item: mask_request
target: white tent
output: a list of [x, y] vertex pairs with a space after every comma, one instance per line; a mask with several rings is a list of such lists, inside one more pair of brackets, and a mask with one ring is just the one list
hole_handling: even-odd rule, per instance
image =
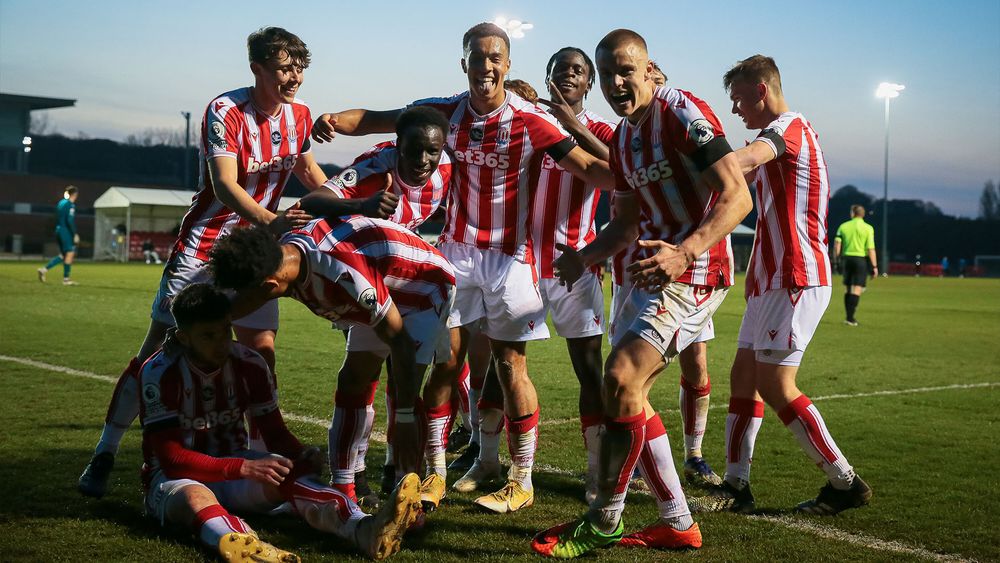
[[[135, 244], [135, 235], [153, 238], [158, 251], [166, 251], [159, 242], [169, 239], [164, 245], [172, 243], [172, 234], [178, 227], [184, 215], [190, 206], [195, 191], [112, 186], [94, 202], [95, 215], [94, 260], [112, 260], [126, 262], [129, 258], [129, 246]], [[279, 204], [279, 209], [285, 209], [294, 203], [297, 198], [283, 197]], [[117, 228], [124, 225], [124, 229]]]

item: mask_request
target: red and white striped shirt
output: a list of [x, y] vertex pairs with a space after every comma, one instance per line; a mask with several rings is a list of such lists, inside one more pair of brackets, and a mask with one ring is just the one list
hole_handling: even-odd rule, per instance
[[[616, 197], [637, 197], [641, 212], [639, 240], [660, 240], [677, 245], [699, 227], [718, 199], [718, 194], [699, 182], [700, 172], [697, 151], [717, 138], [724, 137], [722, 126], [708, 104], [685, 91], [661, 86], [656, 88], [650, 107], [636, 126], [623, 119], [617, 128], [610, 153], [610, 167], [616, 178]], [[733, 257], [728, 233], [721, 241], [697, 258], [676, 281], [689, 284], [710, 286], [731, 285], [733, 278]]]
[[541, 108], [510, 92], [501, 106], [487, 115], [478, 115], [470, 105], [469, 92], [447, 98], [432, 98], [416, 101], [413, 105], [427, 105], [442, 111], [450, 121], [449, 142], [459, 166], [449, 197], [448, 209], [442, 239], [472, 245], [478, 248], [498, 250], [521, 260], [527, 260], [526, 245], [529, 234], [529, 210], [533, 190], [528, 172], [532, 156], [570, 138], [554, 118]]
[[432, 310], [443, 311], [455, 281], [451, 265], [437, 250], [403, 227], [393, 222], [356, 215], [340, 219], [318, 219], [283, 236], [280, 242], [295, 244], [304, 254], [305, 280], [293, 289], [292, 297], [301, 302], [317, 315], [332, 321], [340, 329], [354, 325], [374, 326], [383, 319], [390, 305], [394, 303], [402, 316], [418, 311]]
[[[590, 243], [596, 236], [594, 220], [600, 195], [598, 186], [588, 185], [560, 166], [547, 154], [543, 153], [539, 163], [532, 166], [532, 185], [536, 187], [532, 212], [532, 246], [540, 278], [555, 278], [552, 263], [562, 253], [555, 249], [555, 243], [562, 243], [578, 250]], [[616, 125], [585, 109], [576, 118], [596, 137], [605, 144], [610, 144]]]
[[183, 219], [173, 252], [181, 252], [204, 260], [208, 260], [208, 252], [218, 238], [236, 226], [245, 226], [250, 224], [217, 199], [208, 169], [208, 161], [213, 158], [224, 157], [237, 159], [237, 182], [261, 207], [276, 213], [281, 195], [299, 155], [310, 152], [311, 113], [307, 105], [299, 100], [281, 106], [277, 116], [270, 116], [256, 109], [251, 99], [251, 88], [242, 88], [221, 95], [213, 100], [206, 109], [201, 126], [200, 190], [193, 196], [191, 206]]
[[770, 289], [831, 285], [831, 268], [828, 253], [827, 215], [830, 190], [825, 159], [815, 131], [801, 113], [787, 112], [782, 114], [765, 128], [754, 141], [768, 144], [777, 157], [757, 168], [754, 183], [757, 195], [758, 213], [755, 239], [746, 284], [746, 295], [759, 295]]
[[394, 141], [389, 141], [377, 145], [358, 157], [351, 166], [326, 182], [324, 186], [342, 198], [363, 198], [371, 196], [384, 188], [386, 175], [392, 174], [391, 191], [400, 196], [400, 201], [390, 220], [414, 231], [436, 211], [447, 193], [452, 173], [452, 163], [446, 152], [442, 152], [436, 169], [424, 185], [418, 186], [409, 186], [400, 176], [397, 169], [399, 154]]
[[[234, 342], [231, 346], [228, 360], [216, 373], [206, 374], [190, 363], [184, 354], [169, 355], [161, 350], [143, 365], [141, 373], [141, 391], [140, 418], [144, 433], [148, 435], [162, 430], [179, 429], [181, 444], [184, 448], [215, 457], [229, 457], [248, 447], [244, 417], [245, 413], [253, 417], [263, 416], [278, 409], [276, 385], [268, 366], [261, 356], [252, 350]], [[154, 443], [144, 439], [143, 452], [147, 471], [157, 469], [161, 465], [155, 454]]]

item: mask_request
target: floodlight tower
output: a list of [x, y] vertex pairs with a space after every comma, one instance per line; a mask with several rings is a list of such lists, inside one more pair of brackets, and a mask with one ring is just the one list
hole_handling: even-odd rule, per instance
[[905, 89], [905, 85], [886, 82], [881, 82], [876, 91], [876, 97], [884, 99], [885, 138], [884, 149], [884, 190], [882, 216], [882, 239], [881, 252], [882, 258], [881, 263], [883, 276], [887, 276], [889, 269], [888, 228], [888, 185], [889, 163], [889, 106], [890, 100], [899, 96], [901, 91]]

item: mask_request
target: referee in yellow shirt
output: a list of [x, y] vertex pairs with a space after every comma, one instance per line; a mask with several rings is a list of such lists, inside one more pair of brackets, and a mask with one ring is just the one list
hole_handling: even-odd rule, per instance
[[859, 326], [854, 315], [865, 287], [870, 267], [872, 277], [878, 276], [873, 227], [864, 221], [865, 209], [860, 205], [852, 205], [851, 210], [852, 219], [841, 224], [837, 230], [834, 242], [834, 256], [840, 258], [846, 289], [844, 300], [846, 315], [845, 324], [852, 326]]

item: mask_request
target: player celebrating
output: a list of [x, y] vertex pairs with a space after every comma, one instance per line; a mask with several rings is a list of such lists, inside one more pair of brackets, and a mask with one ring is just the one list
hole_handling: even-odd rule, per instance
[[[689, 346], [683, 349], [678, 356], [681, 375], [679, 401], [685, 448], [684, 474], [688, 483], [703, 487], [711, 487], [721, 484], [721, 479], [703, 458], [702, 447], [710, 402], [711, 382], [707, 367], [707, 341], [714, 339], [714, 326], [710, 318], [708, 324]], [[622, 281], [628, 277], [623, 267], [641, 256], [641, 250], [635, 245], [631, 245], [611, 260], [614, 273], [613, 298], [611, 310], [613, 320], [616, 312], [621, 310], [625, 297], [630, 289], [630, 284], [625, 284], [626, 290], [622, 293]], [[667, 77], [655, 61], [650, 60], [652, 65], [651, 80], [658, 86], [666, 85]], [[631, 319], [621, 319], [620, 324], [627, 327]]]
[[56, 213], [56, 225], [55, 232], [59, 248], [59, 254], [50, 260], [46, 265], [37, 270], [39, 280], [45, 283], [47, 271], [62, 263], [63, 267], [63, 285], [78, 285], [70, 276], [76, 246], [79, 242], [79, 236], [76, 230], [75, 221], [75, 202], [78, 197], [78, 189], [75, 185], [66, 186], [62, 200], [57, 204]]
[[[303, 207], [316, 215], [335, 216], [356, 213], [389, 220], [415, 232], [418, 226], [435, 213], [446, 196], [453, 165], [444, 150], [449, 124], [441, 113], [428, 107], [417, 106], [403, 111], [396, 123], [397, 141], [380, 144], [358, 157], [352, 165], [323, 185], [329, 189], [313, 192], [302, 200]], [[363, 339], [348, 333], [349, 348], [338, 377], [334, 413], [329, 432], [329, 454], [333, 485], [352, 496], [357, 495], [362, 505], [375, 504], [378, 498], [366, 483], [364, 459], [373, 425], [375, 412], [372, 405], [383, 358], [378, 352], [383, 346], [378, 344], [374, 352], [370, 347], [377, 344], [377, 339]], [[444, 440], [435, 433], [444, 431], [445, 418], [434, 418], [429, 443], [439, 446], [428, 451], [429, 469], [442, 476], [446, 476]], [[390, 437], [394, 435], [394, 388], [391, 372], [386, 394]], [[387, 452], [388, 491], [396, 485], [395, 460], [391, 440]], [[368, 329], [355, 327], [349, 330], [356, 333]]]
[[[102, 435], [90, 462], [78, 481], [79, 492], [99, 498], [106, 492], [108, 480], [121, 439], [138, 414], [137, 374], [140, 366], [159, 347], [168, 328], [174, 324], [169, 307], [173, 296], [186, 285], [209, 278], [204, 266], [215, 239], [237, 225], [261, 224], [277, 235], [312, 218], [297, 209], [277, 213], [280, 195], [293, 172], [308, 189], [319, 188], [327, 179], [312, 157], [309, 138], [312, 122], [308, 106], [295, 97], [311, 57], [305, 43], [284, 29], [271, 27], [252, 33], [247, 41], [251, 69], [256, 85], [224, 93], [208, 105], [202, 123], [201, 189], [194, 195], [165, 269], [152, 308], [150, 325], [142, 346], [121, 375], [113, 393]], [[237, 339], [259, 352], [274, 368], [274, 340], [277, 328], [277, 304], [272, 304], [235, 324]]]
[[674, 466], [662, 422], [649, 405], [645, 394], [667, 361], [688, 345], [704, 327], [726, 294], [734, 276], [728, 235], [753, 206], [745, 182], [716, 116], [704, 102], [685, 91], [654, 86], [645, 40], [633, 31], [618, 29], [605, 36], [595, 50], [602, 91], [615, 112], [623, 117], [611, 144], [611, 169], [615, 173], [616, 213], [610, 224], [581, 251], [565, 248], [555, 265], [557, 275], [571, 287], [586, 269], [615, 254], [639, 236], [641, 246], [656, 253], [629, 266], [640, 311], [607, 360], [604, 375], [605, 431], [601, 438], [598, 494], [584, 518], [541, 532], [532, 543], [533, 551], [551, 557], [575, 557], [622, 540], [624, 533], [622, 517], [627, 486], [636, 464], [657, 468], [666, 479], [649, 485], [663, 490], [659, 497], [660, 521], [630, 536], [627, 545], [668, 548], [701, 547], [701, 532], [691, 517]]
[[873, 491], [855, 472], [830, 435], [818, 410], [796, 385], [797, 368], [831, 298], [831, 271], [827, 248], [827, 208], [829, 189], [825, 159], [814, 130], [802, 114], [790, 111], [783, 96], [779, 71], [773, 59], [757, 54], [738, 63], [724, 75], [724, 84], [733, 102], [732, 112], [741, 117], [748, 129], [762, 130], [754, 141], [736, 153], [744, 173], [753, 173], [759, 207], [755, 240], [746, 283], [747, 305], [739, 332], [737, 353], [731, 373], [731, 397], [726, 429], [727, 470], [723, 484], [709, 496], [691, 501], [693, 509], [747, 511], [754, 509], [754, 499], [749, 486], [750, 465], [756, 437], [763, 418], [764, 400], [772, 407], [808, 455], [825, 472], [829, 480], [816, 499], [799, 504], [798, 511], [828, 515], [867, 504]]
[[[287, 500], [297, 514], [313, 527], [345, 539], [374, 559], [382, 559], [398, 551], [402, 535], [419, 513], [418, 477], [412, 473], [402, 480], [384, 509], [376, 516], [365, 515], [351, 499], [337, 491], [320, 485], [313, 478], [322, 466], [318, 448], [305, 448], [286, 427], [278, 407], [275, 380], [261, 355], [233, 341], [229, 298], [208, 284], [195, 283], [178, 292], [171, 307], [178, 328], [141, 369], [141, 418], [143, 434], [145, 505], [148, 513], [161, 521], [195, 527], [200, 539], [227, 561], [298, 561], [297, 557], [261, 541], [244, 521], [227, 511], [268, 512]], [[270, 454], [247, 449], [246, 414], [259, 425]]]
[[[582, 434], [587, 452], [587, 490], [589, 495], [596, 494], [598, 438], [602, 417], [601, 388], [602, 344], [604, 304], [601, 280], [596, 269], [586, 272], [569, 293], [556, 277], [552, 265], [564, 246], [579, 250], [596, 237], [594, 219], [600, 194], [597, 186], [587, 184], [554, 162], [550, 156], [544, 154], [533, 170], [532, 182], [535, 187], [531, 236], [543, 307], [535, 322], [543, 325], [550, 309], [556, 332], [565, 339], [573, 368], [580, 383], [579, 408]], [[565, 47], [553, 54], [546, 65], [546, 80], [552, 100], [539, 99], [577, 140], [579, 144], [600, 159], [606, 160], [615, 125], [583, 107], [583, 102], [594, 84], [596, 73], [590, 57], [576, 47]]]
[[[453, 299], [455, 279], [450, 265], [434, 248], [396, 223], [354, 215], [344, 219], [318, 219], [275, 240], [265, 229], [239, 229], [220, 239], [211, 252], [211, 268], [218, 286], [237, 290], [235, 317], [281, 296], [289, 296], [305, 304], [316, 315], [332, 321], [339, 328], [350, 329], [347, 345], [351, 371], [342, 370], [337, 399], [364, 411], [364, 403], [380, 373], [384, 358], [391, 353], [393, 378], [395, 384], [393, 446], [399, 471], [406, 473], [417, 470], [423, 455], [422, 414], [416, 400], [428, 364], [449, 359], [449, 340], [445, 325]], [[445, 490], [444, 478], [433, 471], [422, 485], [425, 501], [436, 508]], [[342, 452], [351, 459], [340, 468], [352, 477], [358, 451], [344, 444]]]
[[[474, 26], [463, 35], [461, 67], [468, 77], [469, 91], [449, 98], [430, 98], [414, 103], [439, 109], [450, 121], [448, 142], [460, 165], [451, 193], [440, 250], [455, 267], [457, 286], [455, 307], [447, 325], [455, 331], [452, 338], [454, 361], [433, 372], [430, 379], [448, 381], [437, 396], [424, 395], [428, 413], [450, 401], [450, 383], [456, 380], [465, 355], [470, 332], [464, 328], [485, 318], [485, 332], [489, 336], [503, 392], [503, 410], [492, 404], [480, 409], [481, 431], [480, 460], [454, 486], [467, 491], [498, 475], [500, 467], [489, 461], [496, 458], [500, 435], [491, 431], [502, 426], [505, 416], [512, 464], [506, 485], [496, 493], [478, 498], [476, 504], [494, 512], [510, 512], [533, 504], [531, 474], [537, 442], [538, 403], [535, 388], [528, 377], [525, 355], [527, 341], [548, 337], [546, 325], [533, 322], [542, 307], [527, 246], [531, 195], [526, 172], [533, 154], [546, 152], [565, 169], [595, 185], [609, 185], [612, 180], [607, 165], [576, 146], [550, 115], [503, 88], [504, 78], [510, 67], [510, 42], [505, 32], [494, 24], [485, 23]], [[401, 110], [377, 112], [357, 109], [320, 117], [313, 135], [318, 140], [331, 140], [334, 132], [353, 135], [388, 132]]]

